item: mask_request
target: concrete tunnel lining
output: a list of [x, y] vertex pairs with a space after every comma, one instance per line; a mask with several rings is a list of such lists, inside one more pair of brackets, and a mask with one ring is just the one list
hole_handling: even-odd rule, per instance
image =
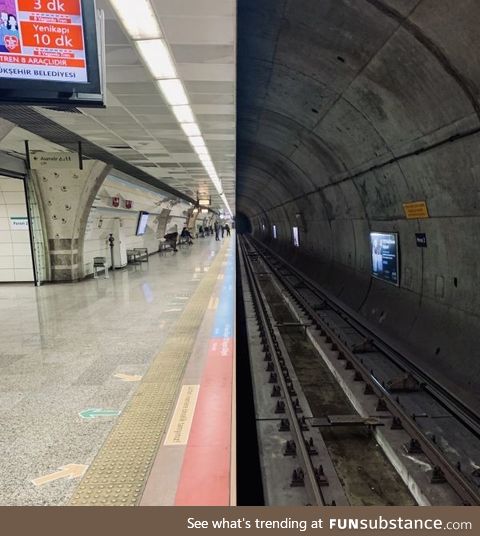
[[[480, 293], [475, 283], [480, 275], [478, 233], [479, 213], [479, 101], [480, 73], [475, 61], [475, 21], [480, 20], [480, 6], [476, 2], [368, 0], [353, 3], [345, 0], [264, 2], [239, 1], [238, 116], [238, 207], [253, 223], [254, 234], [304, 270], [412, 354], [417, 361], [479, 408], [480, 397], [473, 392], [480, 376], [480, 357], [476, 337], [480, 322]], [[401, 245], [401, 283], [399, 289], [370, 278], [369, 230], [399, 232]], [[426, 199], [431, 217], [427, 220], [406, 220], [401, 204]], [[300, 250], [292, 247], [290, 238], [297, 212], [307, 221]], [[417, 248], [414, 235], [419, 231], [428, 234], [428, 249]], [[278, 225], [279, 240], [271, 240], [271, 225]], [[469, 39], [458, 39], [458, 29], [463, 28]], [[265, 235], [262, 224], [269, 226]]]

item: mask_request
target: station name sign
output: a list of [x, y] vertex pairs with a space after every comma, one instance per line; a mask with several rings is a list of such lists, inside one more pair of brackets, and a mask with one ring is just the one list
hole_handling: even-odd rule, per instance
[[[74, 93], [101, 93], [100, 68], [97, 37], [97, 17], [94, 0], [1, 0], [0, 5], [0, 90], [12, 88], [19, 90], [19, 100], [25, 100], [22, 90], [34, 92], [36, 87], [40, 92], [56, 90], [58, 100]], [[8, 100], [15, 100], [14, 92], [8, 96]], [[21, 84], [36, 84], [29, 87]], [[33, 94], [31, 99], [26, 100], [36, 100]], [[50, 95], [45, 94], [46, 101]]]
[[79, 158], [77, 154], [62, 152], [53, 153], [49, 152], [39, 152], [31, 155], [30, 160], [31, 169], [75, 169], [79, 168]]

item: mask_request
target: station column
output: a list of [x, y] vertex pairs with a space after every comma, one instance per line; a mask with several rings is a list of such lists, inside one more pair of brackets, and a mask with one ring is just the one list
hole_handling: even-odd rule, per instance
[[86, 226], [91, 207], [98, 191], [111, 167], [100, 161], [84, 161], [83, 170], [75, 170], [51, 169], [32, 171], [30, 175], [43, 219], [43, 228], [50, 268], [50, 280], [54, 282], [68, 282], [75, 281], [83, 277], [83, 245]]

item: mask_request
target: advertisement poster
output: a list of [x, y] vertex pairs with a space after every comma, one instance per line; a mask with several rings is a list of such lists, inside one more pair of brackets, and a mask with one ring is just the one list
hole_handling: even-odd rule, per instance
[[398, 266], [398, 238], [397, 234], [375, 233], [370, 233], [372, 257], [372, 270], [373, 276], [393, 284], [399, 285]]
[[299, 232], [298, 227], [293, 227], [293, 243], [295, 247], [299, 247], [300, 244], [299, 239]]
[[0, 78], [27, 80], [78, 83], [86, 83], [88, 80], [81, 0], [0, 0]]

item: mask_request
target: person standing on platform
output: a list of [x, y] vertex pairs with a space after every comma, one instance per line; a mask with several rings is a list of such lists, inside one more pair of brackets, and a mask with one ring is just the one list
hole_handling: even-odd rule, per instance
[[221, 237], [223, 240], [224, 236], [225, 230], [225, 227], [222, 223], [221, 228]]
[[216, 241], [220, 241], [219, 234], [220, 231], [218, 222], [216, 220], [214, 226], [215, 235], [215, 239]]
[[225, 226], [225, 231], [226, 229], [227, 236], [231, 236], [231, 232], [230, 227], [228, 224], [228, 222]]

